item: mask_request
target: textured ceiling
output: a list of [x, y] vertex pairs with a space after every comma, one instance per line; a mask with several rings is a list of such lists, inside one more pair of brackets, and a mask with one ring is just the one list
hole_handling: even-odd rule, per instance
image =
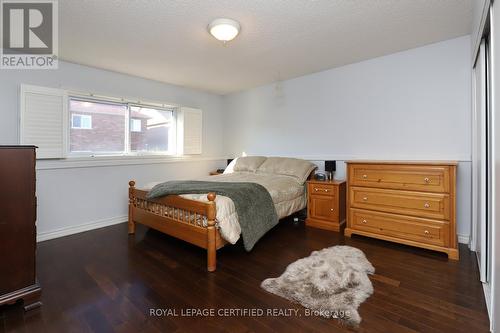
[[[59, 2], [60, 18], [60, 58], [68, 61], [217, 93], [224, 94], [331, 68], [439, 41], [469, 34], [471, 27], [472, 0], [207, 0], [63, 0]], [[241, 22], [242, 32], [236, 39], [225, 46], [209, 35], [206, 26], [217, 17], [229, 17]]]

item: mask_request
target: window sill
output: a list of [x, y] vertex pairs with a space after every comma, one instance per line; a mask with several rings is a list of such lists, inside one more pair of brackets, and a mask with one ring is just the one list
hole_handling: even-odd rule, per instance
[[81, 168], [100, 167], [115, 166], [138, 165], [144, 165], [170, 163], [208, 161], [225, 160], [227, 157], [180, 156], [164, 155], [139, 155], [135, 156], [106, 156], [84, 157], [69, 157], [65, 159], [45, 160], [37, 160], [36, 167], [37, 170], [65, 169], [72, 168]]

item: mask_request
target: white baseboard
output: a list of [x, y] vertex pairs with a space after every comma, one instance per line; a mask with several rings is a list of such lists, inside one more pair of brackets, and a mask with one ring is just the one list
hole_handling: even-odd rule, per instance
[[45, 232], [39, 232], [37, 235], [37, 242], [41, 242], [52, 239], [66, 236], [83, 232], [95, 229], [97, 229], [117, 224], [126, 222], [129, 218], [126, 216], [118, 216], [120, 217], [109, 218], [95, 221], [79, 225], [67, 227]]
[[470, 240], [470, 235], [458, 234], [457, 236], [459, 244], [460, 243], [465, 244], [469, 244]]
[[[95, 221], [75, 226], [67, 227], [45, 232], [39, 232], [37, 235], [37, 242], [41, 242], [52, 239], [66, 236], [87, 231], [101, 228], [117, 224], [126, 222], [128, 220], [128, 216], [124, 216], [114, 217]], [[469, 244], [470, 239], [469, 235], [458, 234], [458, 243]]]

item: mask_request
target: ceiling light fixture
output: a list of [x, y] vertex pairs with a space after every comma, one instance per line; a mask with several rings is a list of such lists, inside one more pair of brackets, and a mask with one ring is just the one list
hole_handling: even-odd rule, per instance
[[240, 31], [240, 24], [236, 21], [231, 19], [225, 18], [219, 18], [211, 22], [208, 26], [208, 30], [211, 35], [220, 41], [225, 43], [232, 40], [237, 36]]

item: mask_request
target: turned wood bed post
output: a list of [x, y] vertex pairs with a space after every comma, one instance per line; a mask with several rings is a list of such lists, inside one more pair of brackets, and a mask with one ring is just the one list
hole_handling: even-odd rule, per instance
[[133, 211], [135, 183], [133, 180], [129, 182], [129, 197], [128, 226], [128, 233], [131, 234], [135, 234], [136, 224], [133, 219]]
[[207, 270], [210, 272], [214, 272], [216, 269], [216, 230], [215, 226], [216, 212], [215, 202], [216, 194], [210, 191], [207, 196], [210, 206], [207, 213]]

